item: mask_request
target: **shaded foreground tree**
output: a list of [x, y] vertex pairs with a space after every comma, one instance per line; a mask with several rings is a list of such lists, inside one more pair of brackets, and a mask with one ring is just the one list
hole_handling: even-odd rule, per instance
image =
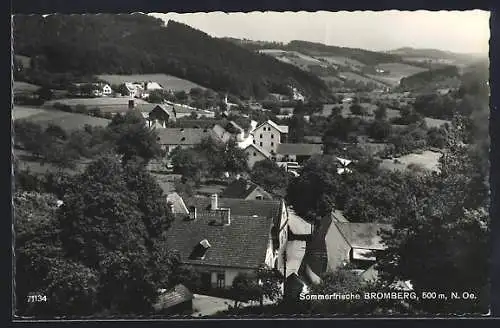
[[[441, 159], [441, 173], [423, 185], [422, 181], [401, 186], [406, 191], [399, 201], [400, 207], [404, 212], [394, 221], [394, 230], [384, 232], [381, 237], [388, 247], [381, 259], [378, 266], [381, 272], [382, 281], [387, 285], [397, 280], [410, 280], [416, 292], [429, 291], [447, 294], [448, 300], [422, 300], [413, 306], [427, 313], [484, 313], [488, 312], [489, 296], [489, 250], [490, 220], [488, 212], [488, 188], [477, 158], [466, 147], [455, 147]], [[455, 300], [450, 299], [451, 292], [457, 292], [461, 297], [463, 292], [473, 293], [476, 298]]]
[[265, 190], [282, 197], [284, 197], [286, 193], [286, 189], [290, 178], [289, 174], [282, 168], [281, 168], [273, 161], [267, 159], [255, 163], [250, 173], [251, 180], [259, 185], [265, 189]]
[[129, 111], [124, 115], [116, 115], [110, 123], [108, 129], [111, 134], [114, 138], [116, 147], [116, 153], [123, 155], [122, 160], [126, 162], [135, 157], [141, 158], [147, 163], [152, 159], [162, 156], [163, 152], [159, 143], [157, 133], [146, 126], [144, 119], [140, 113], [135, 111]]
[[[146, 314], [151, 312], [160, 288], [168, 288], [180, 280], [175, 275], [180, 262], [165, 249], [163, 230], [168, 229], [171, 216], [161, 188], [145, 170], [142, 164], [131, 162], [123, 167], [116, 156], [105, 156], [91, 163], [83, 173], [73, 177], [62, 192], [63, 205], [58, 209], [54, 204], [54, 197], [41, 195], [30, 200], [18, 195], [16, 210], [17, 252], [16, 274], [19, 315], [49, 316], [62, 315], [75, 316], [94, 314]], [[45, 295], [49, 301], [30, 308], [23, 305], [29, 291]], [[53, 200], [38, 201], [39, 197], [48, 197]]]

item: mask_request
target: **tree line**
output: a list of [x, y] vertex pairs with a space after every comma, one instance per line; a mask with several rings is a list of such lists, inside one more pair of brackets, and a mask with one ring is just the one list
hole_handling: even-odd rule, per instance
[[206, 34], [183, 24], [171, 21], [165, 26], [161, 20], [143, 14], [125, 15], [103, 15], [86, 15], [79, 17], [67, 15], [51, 15], [44, 18], [37, 15], [15, 15], [14, 20], [14, 36], [17, 41], [15, 49], [17, 53], [31, 57], [31, 70], [37, 72], [36, 75], [64, 74], [85, 75], [95, 75], [100, 73], [117, 74], [165, 73], [184, 78], [218, 91], [229, 92], [238, 96], [263, 98], [270, 92], [274, 92], [291, 84], [297, 87], [310, 96], [317, 97], [328, 94], [327, 87], [319, 78], [290, 65], [278, 61], [268, 56], [256, 54], [225, 40], [212, 38]]

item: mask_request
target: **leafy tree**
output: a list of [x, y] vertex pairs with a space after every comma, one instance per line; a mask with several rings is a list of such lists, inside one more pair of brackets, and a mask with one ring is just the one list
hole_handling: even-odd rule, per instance
[[446, 129], [442, 128], [435, 128], [433, 127], [427, 131], [427, 144], [433, 147], [440, 148], [444, 148], [447, 144], [447, 133]]
[[52, 90], [46, 87], [40, 87], [36, 92], [39, 98], [40, 99], [44, 101], [48, 101], [52, 99], [53, 99], [54, 95]]
[[385, 139], [391, 135], [392, 129], [392, 125], [389, 123], [385, 121], [379, 120], [375, 120], [369, 125], [368, 132], [370, 137], [378, 141], [384, 141]]
[[245, 172], [248, 170], [248, 166], [247, 162], [248, 158], [248, 154], [242, 149], [238, 146], [236, 141], [231, 139], [227, 143], [223, 154], [224, 162], [224, 167], [225, 171], [236, 174]]
[[267, 159], [255, 163], [250, 173], [251, 180], [262, 187], [266, 190], [274, 194], [284, 197], [286, 193], [286, 189], [290, 178], [286, 171], [280, 167], [273, 161]]
[[351, 114], [360, 116], [362, 115], [366, 115], [366, 109], [358, 103], [355, 103], [351, 105], [349, 109], [350, 109]]
[[398, 280], [410, 280], [416, 292], [431, 290], [449, 295], [452, 291], [460, 294], [464, 291], [473, 292], [477, 297], [472, 300], [451, 300], [438, 302], [426, 300], [418, 301], [413, 305], [427, 313], [474, 313], [487, 311], [489, 294], [489, 224], [487, 187], [475, 159], [466, 148], [457, 147], [442, 158], [441, 172], [429, 181], [417, 180], [401, 187], [405, 192], [401, 194], [399, 205], [403, 212], [396, 219], [393, 230], [384, 232], [382, 237], [388, 248], [382, 257], [378, 266], [381, 271], [381, 279], [386, 285]]
[[76, 177], [73, 185], [63, 196], [64, 204], [58, 214], [58, 219], [60, 226], [60, 238], [67, 258], [77, 262], [99, 273], [96, 292], [93, 296], [101, 310], [106, 310], [112, 313], [148, 313], [156, 299], [158, 289], [170, 286], [171, 275], [175, 262], [165, 248], [164, 236], [161, 232], [168, 228], [171, 219], [166, 200], [158, 184], [144, 169], [143, 164], [129, 163], [124, 168], [116, 156], [108, 156], [99, 159], [90, 164], [83, 174]]
[[282, 280], [281, 275], [278, 271], [267, 266], [260, 266], [255, 274], [260, 288], [260, 302], [262, 306], [265, 299], [272, 301], [277, 301], [281, 295], [280, 283]]
[[305, 131], [306, 125], [307, 124], [304, 118], [303, 114], [298, 113], [294, 113], [294, 114], [291, 118], [289, 124], [289, 129], [290, 129], [289, 133], [288, 142], [293, 143], [300, 143], [304, 142]]
[[261, 297], [261, 289], [255, 276], [251, 274], [243, 273], [239, 273], [234, 279], [232, 285], [230, 289], [231, 298], [235, 301], [234, 306], [238, 308], [239, 302], [260, 301]]
[[159, 157], [163, 155], [162, 149], [157, 140], [157, 133], [153, 130], [147, 127], [141, 114], [134, 111], [128, 111], [124, 116], [120, 115], [115, 116], [109, 125], [109, 130], [114, 137], [117, 153], [123, 156], [122, 160], [126, 162], [135, 157], [142, 158], [145, 162], [149, 162], [151, 159]]
[[189, 179], [196, 182], [200, 182], [203, 177], [207, 174], [209, 166], [209, 162], [199, 154], [196, 150], [192, 149], [185, 149], [177, 148], [170, 154], [171, 158], [172, 164], [174, 168], [174, 173], [181, 174], [184, 178]]
[[123, 96], [129, 96], [130, 94], [130, 93], [128, 89], [125, 85], [126, 84], [121, 84], [117, 87], [116, 92], [121, 94]]
[[381, 104], [382, 105], [378, 105], [376, 110], [374, 112], [376, 121], [377, 120], [386, 120], [387, 118], [387, 108], [385, 105]]

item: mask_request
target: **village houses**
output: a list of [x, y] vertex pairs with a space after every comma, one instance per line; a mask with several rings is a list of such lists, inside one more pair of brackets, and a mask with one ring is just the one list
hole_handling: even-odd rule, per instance
[[189, 265], [198, 270], [202, 273], [202, 283], [205, 290], [230, 288], [235, 277], [240, 273], [248, 273], [253, 272], [263, 265], [276, 269], [282, 273], [286, 264], [284, 259], [288, 229], [288, 212], [283, 200], [253, 200], [222, 198], [215, 194], [210, 197], [193, 197], [185, 199], [175, 195], [167, 197], [175, 218], [167, 234], [168, 249], [172, 249], [180, 254], [182, 263]]

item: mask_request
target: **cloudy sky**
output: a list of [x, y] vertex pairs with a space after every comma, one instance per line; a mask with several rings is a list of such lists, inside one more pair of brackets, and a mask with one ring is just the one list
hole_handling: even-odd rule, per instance
[[393, 11], [379, 12], [362, 11], [352, 12], [280, 12], [224, 13], [220, 12], [179, 14], [175, 13], [151, 14], [166, 21], [170, 19], [181, 22], [203, 31], [215, 37], [226, 37], [245, 38], [254, 40], [287, 42], [291, 40], [303, 40], [347, 47], [352, 47], [380, 51], [390, 50], [402, 47], [431, 48], [463, 53], [487, 53], [489, 38], [489, 12], [476, 10], [472, 11], [441, 11], [437, 12], [425, 11]]

